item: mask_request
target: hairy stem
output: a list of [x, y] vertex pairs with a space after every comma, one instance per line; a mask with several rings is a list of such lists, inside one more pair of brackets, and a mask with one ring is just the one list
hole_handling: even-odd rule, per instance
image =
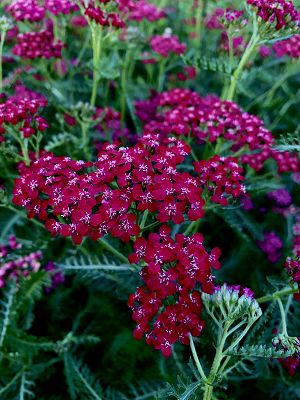
[[195, 363], [198, 371], [202, 379], [205, 380], [207, 379], [198, 357], [198, 355], [194, 345], [193, 338], [191, 334], [189, 334], [190, 344], [190, 346]]
[[255, 50], [257, 46], [260, 39], [260, 36], [258, 32], [258, 27], [256, 17], [253, 13], [253, 32], [251, 38], [239, 63], [238, 66], [231, 77], [231, 81], [227, 92], [223, 99], [225, 100], [232, 101], [235, 95], [237, 85], [244, 68], [248, 62]]
[[282, 334], [288, 336], [287, 329], [286, 319], [286, 315], [284, 307], [281, 299], [278, 297], [276, 300], [278, 304], [281, 316]]
[[0, 92], [2, 92], [3, 88], [3, 68], [2, 63], [3, 53], [3, 49], [6, 36], [6, 31], [4, 30], [2, 31], [1, 32], [0, 49]]
[[262, 303], [273, 301], [278, 298], [285, 297], [283, 296], [288, 296], [294, 294], [298, 292], [298, 288], [296, 287], [292, 288], [287, 288], [276, 292], [272, 294], [261, 297], [257, 299], [257, 302], [261, 304]]
[[99, 82], [99, 65], [101, 57], [102, 45], [102, 28], [98, 26], [92, 28], [92, 37], [93, 59], [93, 77], [92, 92], [90, 102], [91, 106], [95, 106], [96, 101]]
[[227, 337], [228, 337], [228, 330], [231, 324], [230, 322], [226, 322], [222, 332], [220, 336], [220, 339], [217, 345], [217, 347], [215, 357], [212, 365], [211, 370], [205, 385], [204, 390], [204, 395], [203, 400], [211, 400], [213, 397], [213, 386], [219, 370], [223, 357], [223, 352]]

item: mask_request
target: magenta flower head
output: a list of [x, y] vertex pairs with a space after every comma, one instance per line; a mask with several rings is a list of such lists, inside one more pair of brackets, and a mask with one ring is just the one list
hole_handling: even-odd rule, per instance
[[35, 22], [42, 21], [45, 17], [45, 7], [41, 6], [37, 0], [13, 0], [6, 8], [7, 12], [17, 21], [24, 21]]
[[279, 58], [286, 56], [293, 59], [298, 59], [300, 56], [300, 34], [296, 34], [285, 40], [279, 41], [275, 43], [274, 42], [273, 48], [275, 55]]
[[167, 226], [162, 226], [157, 234], [150, 234], [148, 239], [138, 238], [134, 245], [135, 252], [128, 258], [132, 262], [143, 260], [146, 264], [140, 272], [144, 284], [140, 287], [129, 297], [128, 304], [133, 312], [133, 318], [136, 323], [136, 327], [134, 331], [134, 337], [139, 340], [145, 335], [147, 344], [161, 351], [165, 357], [171, 356], [173, 344], [178, 341], [184, 344], [189, 344], [189, 335], [200, 336], [205, 324], [201, 317], [202, 304], [201, 292], [212, 293], [214, 277], [211, 274], [211, 268], [216, 269], [220, 268], [219, 258], [221, 253], [219, 248], [215, 248], [209, 254], [203, 246], [204, 237], [198, 233], [190, 237], [182, 235], [176, 235], [175, 240], [170, 237], [171, 228]]
[[51, 30], [42, 30], [39, 32], [27, 32], [22, 34], [18, 34], [17, 39], [17, 43], [13, 49], [13, 53], [18, 56], [25, 59], [30, 59], [43, 58], [47, 59], [54, 58], [61, 58], [64, 45], [61, 41], [55, 41], [54, 35]]
[[300, 19], [300, 15], [292, 2], [293, 1], [279, 0], [247, 0], [248, 4], [254, 7], [257, 12], [257, 14], [261, 19], [267, 23], [275, 25], [275, 29], [279, 30], [291, 24], [299, 25]]
[[275, 232], [264, 232], [264, 237], [262, 241], [258, 242], [258, 244], [261, 250], [266, 254], [268, 259], [271, 263], [275, 263], [280, 259], [281, 255], [281, 251], [283, 246], [282, 241], [279, 237]]
[[172, 35], [170, 31], [166, 29], [166, 32], [162, 35], [156, 35], [151, 38], [150, 45], [152, 50], [160, 55], [165, 58], [169, 57], [171, 53], [179, 55], [183, 54], [186, 50], [186, 45], [182, 43], [180, 43], [178, 37], [174, 35]]

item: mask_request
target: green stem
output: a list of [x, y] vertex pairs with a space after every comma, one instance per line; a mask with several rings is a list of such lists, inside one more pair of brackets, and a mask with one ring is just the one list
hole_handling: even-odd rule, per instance
[[4, 30], [2, 31], [1, 32], [0, 49], [0, 92], [2, 92], [3, 88], [3, 68], [2, 64], [3, 54], [3, 49], [6, 36], [6, 31]]
[[188, 236], [195, 228], [197, 229], [200, 223], [200, 220], [196, 220], [198, 221], [192, 221], [194, 222], [190, 223], [188, 227], [183, 233], [184, 236]]
[[23, 157], [25, 165], [27, 166], [31, 163], [30, 162], [28, 151], [28, 139], [22, 138], [21, 138], [19, 142], [21, 147]]
[[81, 147], [83, 148], [84, 154], [87, 160], [91, 159], [90, 158], [89, 145], [89, 139], [88, 132], [90, 124], [86, 122], [80, 122], [82, 135], [82, 142]]
[[196, 42], [196, 45], [199, 49], [201, 41], [202, 37], [203, 18], [204, 4], [204, 0], [198, 0], [198, 5], [196, 15], [196, 34], [195, 38]]
[[126, 257], [113, 247], [105, 240], [102, 237], [99, 241], [103, 248], [109, 252], [114, 255], [120, 260], [125, 263], [128, 264], [128, 260], [127, 257]]
[[279, 298], [276, 298], [279, 308], [281, 316], [282, 326], [282, 334], [288, 336], [287, 330], [286, 317], [285, 310], [283, 306], [282, 300], [278, 297]]
[[99, 26], [95, 26], [97, 27], [92, 27], [92, 37], [93, 59], [93, 81], [91, 98], [90, 102], [91, 106], [95, 106], [97, 95], [99, 80], [99, 64], [101, 56], [102, 46], [102, 28]]
[[146, 226], [142, 229], [142, 232], [144, 232], [153, 228], [161, 224], [161, 222], [157, 221], [153, 223]]
[[167, 62], [167, 58], [164, 58], [160, 60], [159, 65], [159, 71], [157, 87], [157, 91], [160, 92], [162, 91], [164, 83], [165, 77], [165, 67]]
[[273, 301], [278, 298], [282, 298], [281, 297], [290, 295], [294, 294], [298, 292], [298, 288], [296, 287], [294, 288], [287, 288], [280, 291], [278, 291], [270, 295], [268, 295], [261, 297], [257, 299], [257, 302], [261, 304], [262, 303]]
[[145, 210], [143, 214], [140, 226], [141, 231], [143, 231], [147, 220], [149, 214], [149, 210]]
[[211, 400], [213, 396], [213, 385], [219, 370], [223, 357], [223, 351], [227, 337], [227, 333], [229, 328], [231, 324], [230, 322], [226, 322], [216, 350], [216, 354], [214, 359], [210, 373], [204, 388], [204, 395], [203, 400]]
[[194, 345], [193, 338], [191, 334], [189, 334], [190, 344], [190, 346], [195, 363], [199, 373], [202, 379], [206, 381], [206, 379], [207, 379], [198, 357], [198, 355]]
[[235, 71], [231, 77], [231, 82], [228, 90], [226, 96], [222, 99], [225, 100], [232, 101], [234, 98], [236, 90], [237, 84], [243, 71], [245, 66], [248, 62], [256, 48], [258, 43], [260, 39], [260, 36], [258, 32], [258, 27], [256, 17], [253, 13], [253, 32], [251, 38], [245, 51], [240, 61], [238, 66]]
[[129, 72], [129, 67], [131, 59], [132, 51], [128, 50], [126, 53], [124, 62], [121, 75], [121, 126], [124, 127], [125, 116], [126, 112], [126, 102], [127, 84]]
[[226, 353], [229, 352], [236, 347], [245, 336], [247, 334], [254, 322], [249, 322], [244, 330], [232, 344], [226, 349]]

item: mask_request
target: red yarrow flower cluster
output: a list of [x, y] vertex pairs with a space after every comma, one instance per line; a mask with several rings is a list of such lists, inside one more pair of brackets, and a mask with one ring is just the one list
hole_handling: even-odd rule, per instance
[[297, 34], [285, 40], [274, 43], [273, 48], [274, 51], [277, 57], [280, 58], [286, 56], [290, 57], [291, 58], [298, 59], [300, 56], [300, 34]]
[[143, 132], [158, 133], [163, 137], [173, 135], [193, 137], [201, 144], [208, 142], [214, 143], [220, 138], [232, 143], [231, 150], [235, 152], [243, 150], [252, 153], [239, 156], [239, 162], [249, 165], [257, 171], [261, 170], [268, 159], [274, 159], [278, 166], [278, 173], [290, 171], [297, 172], [300, 168], [297, 154], [286, 152], [279, 152], [273, 149], [275, 140], [271, 132], [266, 129], [261, 119], [244, 111], [234, 102], [221, 100], [215, 96], [200, 97], [197, 93], [188, 89], [176, 88], [153, 96], [148, 100], [136, 103], [137, 116], [145, 123]]
[[176, 166], [183, 162], [190, 148], [184, 143], [174, 138], [167, 139], [165, 144], [161, 144], [156, 136], [144, 135], [134, 147], [121, 147], [117, 145], [107, 145], [99, 154], [96, 163], [86, 163], [82, 161], [74, 161], [67, 157], [56, 157], [51, 154], [46, 154], [27, 168], [22, 168], [22, 176], [15, 182], [13, 203], [27, 208], [30, 217], [37, 216], [46, 223], [46, 228], [54, 235], [71, 236], [75, 243], [80, 243], [84, 235], [96, 240], [109, 232], [112, 236], [120, 238], [123, 242], [128, 242], [132, 236], [138, 235], [140, 230], [137, 221], [137, 216], [147, 210], [161, 223], [171, 221], [177, 224], [184, 222], [185, 216], [192, 221], [202, 218], [204, 202], [198, 178], [193, 177], [187, 173], [177, 171]]
[[64, 44], [60, 41], [55, 42], [55, 38], [53, 32], [49, 30], [42, 30], [39, 32], [29, 32], [18, 34], [17, 39], [17, 43], [13, 49], [13, 53], [18, 56], [25, 59], [30, 59], [43, 58], [47, 59], [54, 58], [62, 58], [62, 51]]
[[261, 18], [266, 22], [271, 24], [275, 23], [275, 29], [279, 30], [286, 26], [291, 22], [299, 24], [300, 16], [292, 1], [280, 0], [247, 0], [247, 3], [257, 9], [257, 15]]
[[45, 7], [47, 11], [48, 11], [54, 15], [64, 14], [65, 15], [69, 14], [78, 10], [78, 6], [73, 2], [75, 1], [65, 0], [45, 0]]
[[[84, 13], [89, 19], [102, 26], [106, 26], [107, 27], [112, 26], [116, 28], [122, 28], [126, 27], [124, 22], [119, 15], [115, 12], [107, 12], [100, 7], [95, 5], [94, 3], [90, 3], [86, 8]], [[100, 3], [107, 3], [110, 1], [100, 1]]]
[[204, 322], [200, 317], [202, 308], [201, 294], [196, 286], [201, 286], [201, 290], [210, 293], [213, 289], [213, 278], [211, 274], [211, 268], [220, 269], [219, 261], [220, 249], [214, 248], [209, 255], [203, 245], [203, 236], [198, 233], [190, 237], [179, 234], [173, 240], [170, 236], [170, 227], [162, 226], [157, 234], [150, 234], [148, 240], [140, 237], [134, 244], [135, 253], [128, 257], [131, 262], [143, 260], [147, 265], [139, 272], [145, 284], [138, 288], [134, 294], [130, 295], [128, 303], [133, 312], [133, 319], [137, 324], [133, 334], [136, 339], [141, 339], [145, 334], [147, 344], [162, 352], [167, 358], [172, 352], [172, 345], [178, 341], [184, 344], [189, 344], [189, 335], [199, 336], [203, 330]]
[[183, 54], [186, 50], [186, 45], [182, 43], [179, 42], [179, 38], [175, 35], [173, 35], [168, 32], [163, 35], [156, 35], [152, 37], [150, 41], [150, 45], [152, 50], [160, 55], [165, 58], [169, 57], [171, 53], [178, 55], [179, 55]]
[[45, 8], [40, 5], [37, 0], [13, 0], [10, 5], [6, 8], [7, 12], [17, 21], [24, 21], [35, 22], [42, 21], [45, 17]]
[[[294, 376], [296, 374], [297, 370], [300, 365], [300, 353], [299, 355], [293, 356], [288, 357], [283, 359], [279, 359], [279, 360], [283, 367], [287, 369], [290, 376]], [[300, 338], [299, 339], [300, 341]]]
[[150, 22], [154, 22], [166, 17], [165, 12], [146, 0], [133, 1], [131, 0], [119, 0], [119, 9], [124, 13], [128, 14], [128, 19], [134, 21], [141, 22], [142, 20], [146, 20]]
[[39, 115], [40, 108], [45, 106], [45, 102], [44, 99], [38, 100], [31, 100], [28, 98], [19, 99], [18, 97], [12, 97], [0, 104], [0, 142], [2, 142], [6, 139], [2, 136], [6, 133], [8, 127], [12, 128], [20, 132], [23, 137], [27, 138], [34, 134], [38, 131], [43, 132], [48, 126], [48, 125], [45, 119]]
[[245, 179], [243, 175], [243, 168], [239, 166], [237, 160], [232, 157], [221, 157], [217, 155], [207, 160], [204, 160], [194, 163], [194, 169], [199, 175], [201, 184], [207, 191], [212, 201], [221, 205], [224, 206], [228, 205], [228, 198], [232, 197], [237, 198], [246, 193], [246, 188], [242, 183]]
[[[244, 14], [244, 12], [240, 10], [231, 9], [231, 8], [224, 9], [220, 8], [216, 8], [212, 13], [205, 18], [205, 24], [206, 28], [211, 29], [224, 29], [224, 23], [226, 24], [240, 21]], [[242, 21], [244, 25], [248, 22], [245, 18], [243, 21]]]

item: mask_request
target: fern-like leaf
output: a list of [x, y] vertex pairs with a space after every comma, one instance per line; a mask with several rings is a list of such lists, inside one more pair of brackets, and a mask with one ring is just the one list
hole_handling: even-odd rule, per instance
[[13, 303], [16, 290], [16, 286], [14, 282], [11, 282], [8, 286], [6, 290], [4, 292], [4, 299], [0, 302], [1, 306], [0, 314], [1, 320], [0, 324], [1, 328], [0, 333], [0, 348], [2, 347], [5, 339], [8, 327], [11, 321], [11, 315], [13, 307]]
[[274, 148], [279, 151], [299, 152], [300, 152], [300, 131], [297, 131], [293, 133], [288, 133], [287, 135], [283, 136], [284, 135], [281, 136], [278, 145]]

